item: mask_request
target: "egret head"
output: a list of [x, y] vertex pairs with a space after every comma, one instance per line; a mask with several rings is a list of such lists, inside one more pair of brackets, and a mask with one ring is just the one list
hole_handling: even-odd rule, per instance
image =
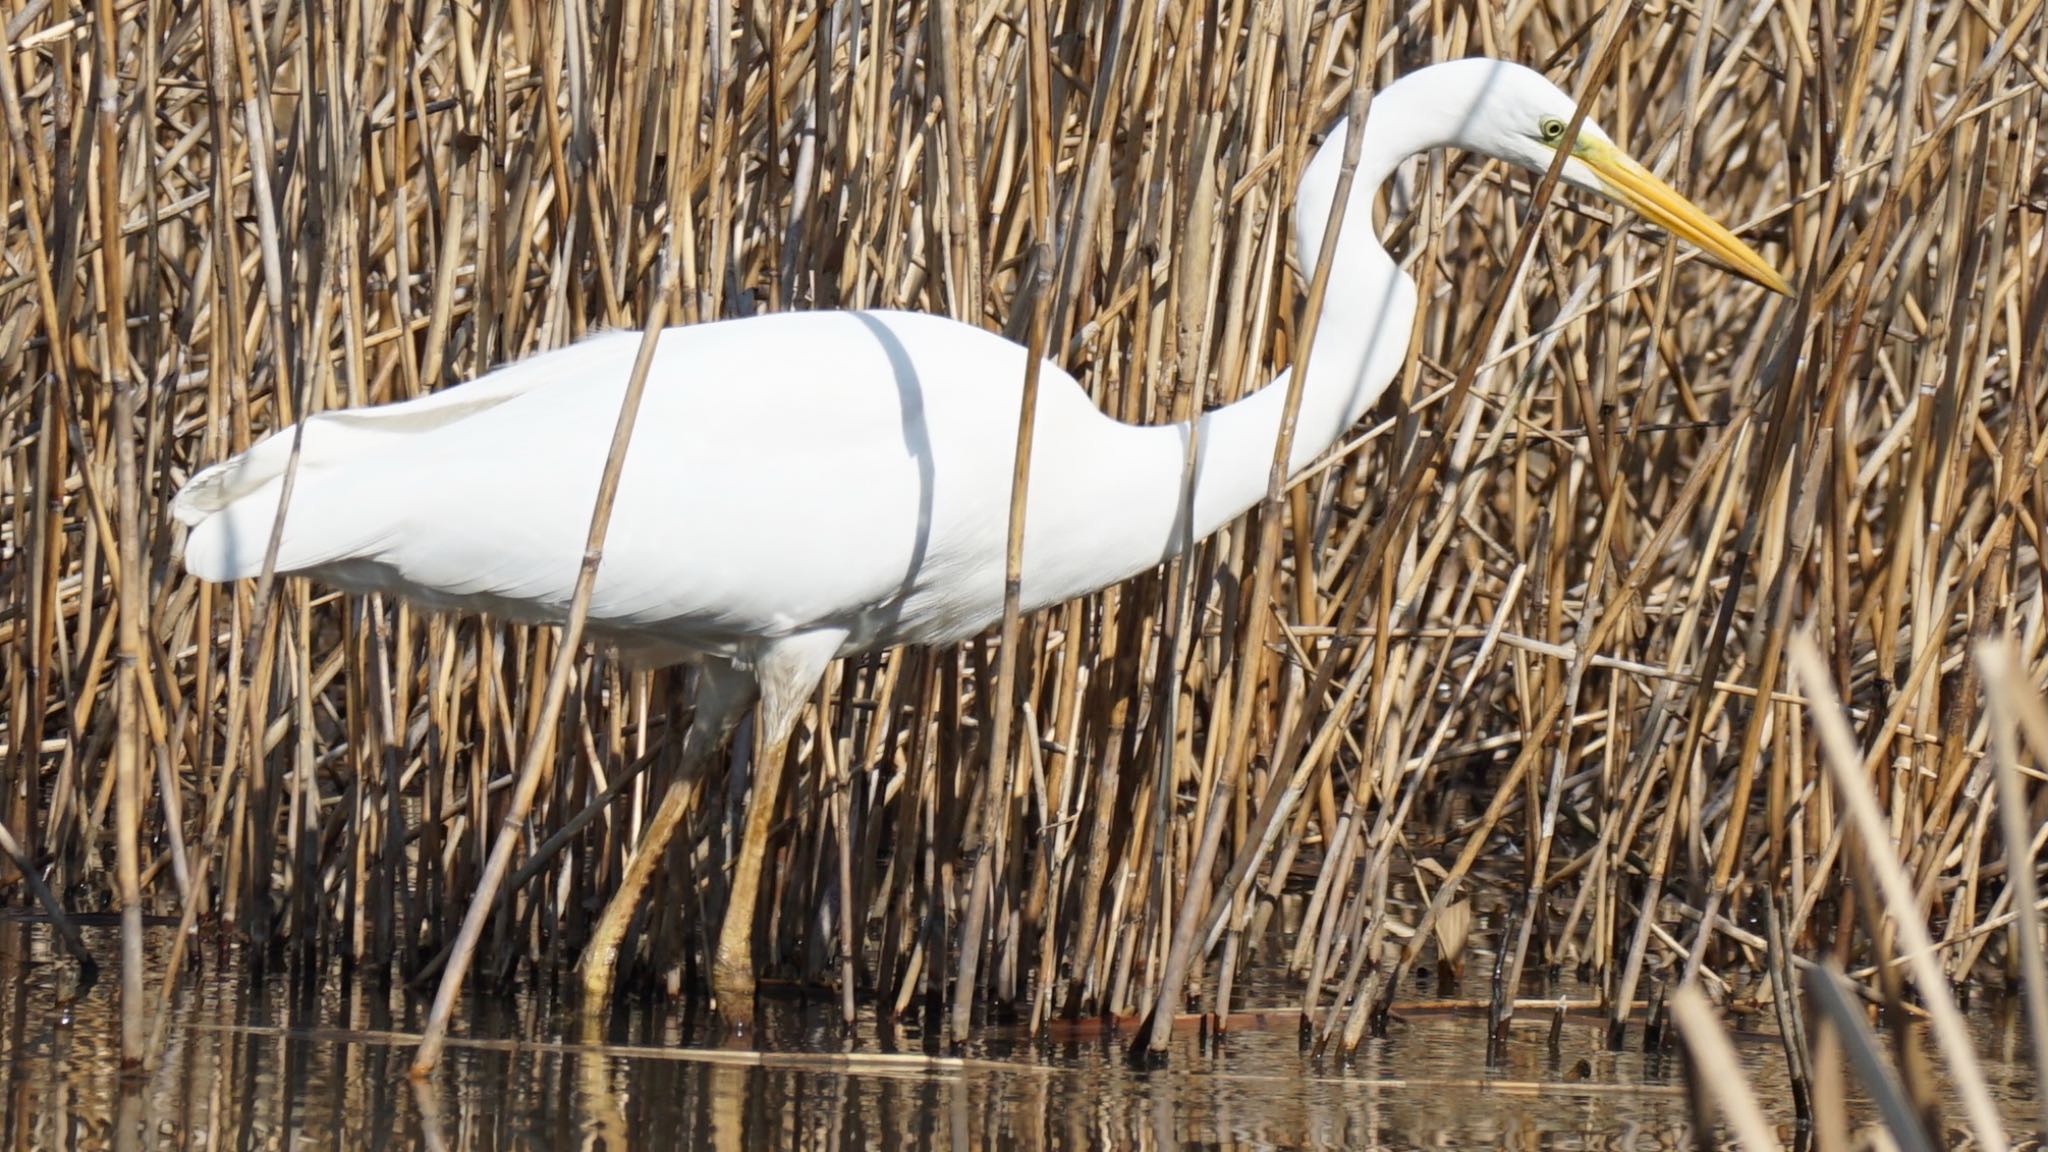
[[[1575, 108], [1573, 99], [1540, 74], [1519, 64], [1476, 58], [1431, 67], [1416, 76], [1440, 74], [1445, 107], [1460, 110], [1462, 122], [1452, 132], [1460, 145], [1540, 173], [1547, 171], [1559, 147], [1564, 147]], [[1561, 174], [1563, 182], [1621, 204], [1715, 257], [1742, 276], [1774, 291], [1790, 295], [1790, 287], [1777, 271], [1750, 247], [1628, 155], [1588, 116], [1581, 124]]]

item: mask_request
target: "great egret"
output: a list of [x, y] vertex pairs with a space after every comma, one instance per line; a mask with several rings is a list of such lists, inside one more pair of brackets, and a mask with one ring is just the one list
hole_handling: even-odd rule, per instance
[[[689, 786], [758, 694], [763, 748], [711, 977], [721, 1015], [737, 1023], [751, 1019], [754, 987], [751, 939], [760, 870], [791, 728], [830, 659], [889, 645], [958, 641], [985, 629], [1002, 611], [1006, 520], [1026, 349], [967, 324], [918, 313], [834, 311], [762, 316], [677, 328], [659, 341], [588, 615], [590, 632], [648, 663], [695, 661], [702, 667], [695, 723], [683, 741], [681, 777], [666, 796], [584, 958], [587, 985], [602, 996], [635, 902], [685, 807]], [[546, 623], [566, 618], [608, 445], [639, 337], [615, 332], [527, 359], [428, 398], [310, 417], [276, 567], [357, 592], [391, 592], [423, 605]], [[1262, 498], [1283, 413], [1285, 379], [1201, 418], [1193, 492], [1181, 487], [1187, 425], [1130, 427], [1101, 414], [1071, 377], [1048, 364], [1042, 374], [1023, 554], [1022, 603], [1029, 610], [1102, 588], [1162, 563], [1188, 534], [1204, 538]], [[1573, 100], [1534, 71], [1502, 61], [1471, 59], [1420, 69], [1375, 96], [1318, 330], [1311, 348], [1289, 467], [1303, 469], [1370, 407], [1403, 363], [1416, 291], [1377, 241], [1369, 224], [1374, 191], [1408, 155], [1458, 146], [1542, 172], [1575, 112]], [[260, 573], [293, 439], [288, 429], [190, 479], [171, 506], [190, 530], [183, 559], [195, 577], [222, 582]], [[1588, 119], [1561, 178], [1627, 206], [1777, 292], [1787, 285], [1759, 255], [1622, 152]], [[1338, 182], [1347, 125], [1339, 124], [1305, 168], [1294, 205], [1295, 248], [1304, 269], [1316, 261]]]

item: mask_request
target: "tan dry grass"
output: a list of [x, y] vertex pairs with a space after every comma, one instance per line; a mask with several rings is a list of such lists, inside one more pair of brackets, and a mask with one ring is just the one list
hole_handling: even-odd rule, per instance
[[[1483, 356], [1484, 302], [1521, 230], [1527, 180], [1470, 159], [1428, 161], [1396, 238], [1424, 292], [1410, 368], [1359, 434], [1269, 510], [1169, 570], [1026, 621], [1015, 654], [1024, 710], [1005, 803], [982, 802], [995, 645], [861, 660], [828, 676], [789, 797], [763, 956], [782, 974], [876, 993], [887, 1010], [944, 1002], [954, 972], [975, 973], [961, 1000], [1013, 1003], [1034, 1024], [1060, 1012], [1144, 1013], [1157, 999], [1176, 925], [1199, 915], [1187, 987], [1219, 1012], [1292, 877], [1314, 875], [1293, 963], [1323, 1042], [1354, 1044], [1435, 934], [1390, 901], [1419, 867], [1438, 910], [1482, 887], [1510, 906], [1509, 971], [1581, 968], [1613, 1005], [1682, 970], [1721, 985], [1759, 964], [1759, 938], [1738, 925], [1763, 888], [1779, 896], [1792, 945], [1870, 960], [1872, 928], [1844, 893], [1841, 812], [1785, 666], [1784, 639], [1809, 621], [1945, 963], [1974, 962], [2003, 872], [1972, 636], [2011, 634], [2029, 681], [2042, 680], [2043, 334], [2048, 328], [2043, 28], [2039, 1], [1906, 5], [1682, 2], [1630, 6], [1595, 113], [1618, 139], [1796, 271], [1803, 295], [1782, 303], [1562, 196]], [[651, 311], [669, 236], [684, 321], [794, 307], [891, 306], [942, 312], [1023, 336], [1038, 274], [1027, 71], [1044, 64], [1054, 167], [1048, 344], [1108, 410], [1133, 421], [1181, 416], [1270, 380], [1299, 339], [1284, 214], [1306, 136], [1342, 103], [1366, 11], [1358, 6], [1049, 4], [1049, 61], [1027, 51], [1028, 4], [330, 5], [24, 2], [1, 5], [0, 626], [2, 821], [76, 906], [112, 903], [132, 870], [142, 906], [204, 914], [254, 939], [423, 972], [453, 934], [522, 752], [542, 753], [527, 846], [550, 840], [640, 763], [654, 765], [514, 881], [481, 953], [486, 983], [521, 959], [567, 964], [649, 812], [687, 676], [631, 676], [603, 657], [579, 659], [561, 722], [537, 731], [554, 634], [334, 596], [297, 580], [216, 590], [181, 575], [163, 505], [182, 477], [304, 412], [409, 397]], [[1566, 0], [1470, 5], [1425, 0], [1384, 10], [1375, 79], [1481, 50], [1546, 65], [1569, 87], [1589, 71], [1613, 9]], [[720, 899], [715, 842], [642, 933], [656, 968], [684, 962]], [[990, 870], [981, 964], [960, 964], [957, 934], [975, 869], [960, 840], [977, 809]]]

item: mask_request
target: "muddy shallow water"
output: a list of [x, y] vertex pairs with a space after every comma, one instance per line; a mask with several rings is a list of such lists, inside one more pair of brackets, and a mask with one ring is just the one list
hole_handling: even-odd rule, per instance
[[[662, 1000], [627, 1003], [585, 1043], [583, 1021], [543, 988], [509, 999], [469, 999], [439, 1075], [421, 1087], [405, 1078], [423, 1003], [332, 971], [313, 983], [279, 973], [253, 980], [234, 957], [204, 965], [179, 992], [164, 1056], [156, 1069], [131, 1085], [118, 1076], [117, 974], [66, 1006], [77, 968], [54, 954], [44, 927], [0, 922], [0, 1045], [9, 1072], [0, 1129], [7, 1148], [234, 1149], [588, 1149], [749, 1148], [860, 1149], [1659, 1148], [1692, 1146], [1678, 1057], [1603, 1049], [1597, 1026], [1567, 1024], [1553, 1053], [1547, 1018], [1519, 1026], [1499, 1067], [1486, 1068], [1482, 1021], [1470, 1015], [1410, 1015], [1348, 1059], [1307, 1057], [1289, 1015], [1278, 1014], [1212, 1042], [1191, 1030], [1177, 1037], [1168, 1068], [1138, 1072], [1124, 1062], [1125, 1037], [1075, 1036], [1032, 1042], [1014, 1027], [985, 1026], [961, 1058], [930, 1057], [914, 1029], [883, 1037], [868, 1014], [851, 1034], [840, 1028], [835, 1005], [770, 1000], [755, 1051], [721, 1048], [703, 1016]], [[2016, 1134], [2026, 1130], [2036, 1086], [2014, 1004], [1998, 998], [1970, 1011], [1992, 1086]], [[1742, 1036], [1736, 1048], [1788, 1143], [1793, 1135], [1780, 1051], [1768, 1036]], [[1286, 989], [1252, 984], [1251, 1005], [1292, 1006]], [[92, 948], [110, 964], [117, 953], [113, 931], [90, 931]]]

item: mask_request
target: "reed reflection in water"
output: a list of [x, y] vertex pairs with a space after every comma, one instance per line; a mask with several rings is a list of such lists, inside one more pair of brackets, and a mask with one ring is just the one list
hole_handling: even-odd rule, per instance
[[[986, 1026], [964, 1057], [929, 1056], [912, 1028], [887, 1038], [868, 1017], [852, 1037], [840, 1031], [834, 1003], [771, 1005], [758, 1052], [720, 1049], [704, 1015], [660, 1001], [628, 1004], [606, 1024], [588, 1025], [547, 987], [509, 998], [471, 997], [442, 1074], [420, 1086], [405, 1079], [422, 1008], [404, 992], [329, 971], [310, 982], [283, 971], [251, 979], [243, 955], [212, 950], [181, 990], [163, 1062], [131, 1083], [120, 1078], [113, 991], [102, 984], [69, 1005], [77, 969], [53, 950], [43, 925], [0, 923], [0, 1042], [10, 1071], [0, 1135], [7, 1148], [218, 1149], [650, 1149], [979, 1150], [1510, 1147], [1526, 1149], [1691, 1147], [1677, 1056], [1602, 1051], [1598, 1026], [1566, 1026], [1555, 1050], [1536, 1021], [1518, 1031], [1500, 1068], [1484, 1069], [1483, 1024], [1466, 1016], [1416, 1016], [1345, 1061], [1306, 1058], [1284, 1015], [1211, 1044], [1189, 1031], [1164, 1071], [1135, 1072], [1122, 1060], [1126, 1038], [1072, 1037], [1034, 1044], [1003, 1024]], [[1994, 1087], [2012, 1117], [2024, 1117], [2034, 1086], [2013, 1012], [1973, 1012]], [[1751, 1036], [1738, 1049], [1789, 1143], [1791, 1113], [1775, 1043]], [[111, 949], [114, 930], [93, 928], [90, 943]], [[168, 927], [152, 933], [154, 949], [167, 945]]]

